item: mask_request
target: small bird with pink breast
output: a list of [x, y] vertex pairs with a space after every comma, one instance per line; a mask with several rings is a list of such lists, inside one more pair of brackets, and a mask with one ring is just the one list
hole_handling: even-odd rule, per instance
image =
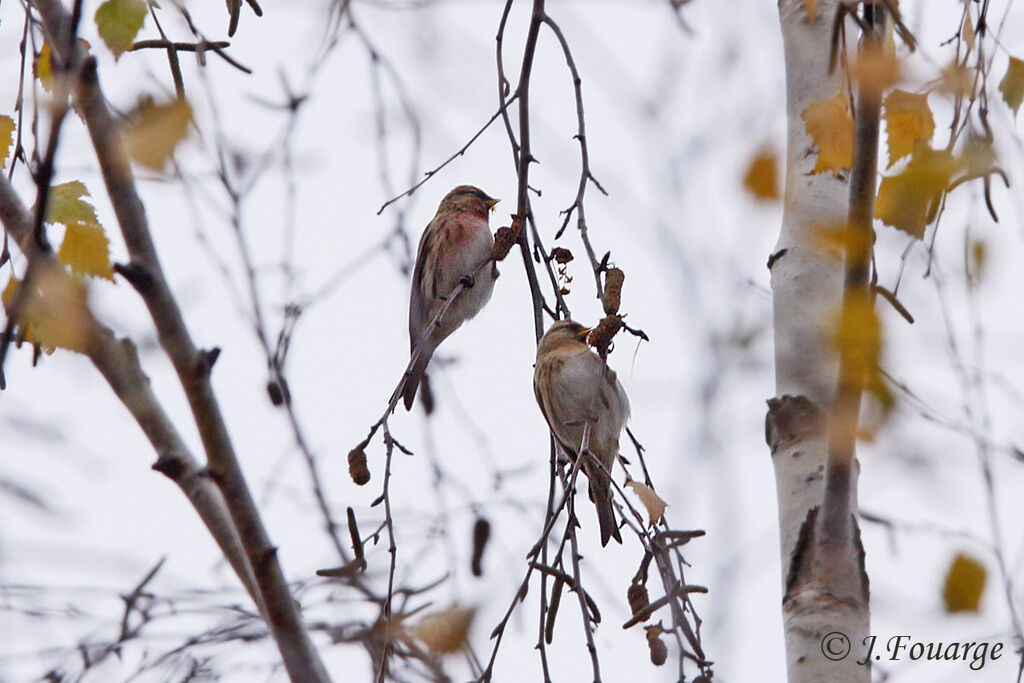
[[[410, 372], [402, 395], [406, 409], [411, 409], [419, 386], [435, 349], [463, 323], [477, 314], [490, 299], [495, 281], [499, 274], [495, 264], [485, 265], [491, 258], [494, 241], [488, 222], [489, 213], [499, 201], [473, 186], [463, 185], [452, 189], [442, 200], [434, 217], [427, 226], [419, 243], [411, 286], [409, 324], [411, 352], [420, 347], [420, 355]], [[438, 324], [427, 330], [460, 282], [464, 286]]]
[[562, 320], [554, 323], [539, 341], [534, 376], [534, 387], [537, 401], [554, 437], [571, 458], [576, 459], [581, 449], [585, 426], [589, 425], [588, 450], [601, 466], [586, 457], [581, 466], [588, 479], [590, 497], [597, 509], [602, 546], [606, 546], [610, 538], [622, 542], [613, 511], [610, 475], [619, 451], [619, 438], [630, 413], [629, 401], [613, 370], [588, 346], [587, 339], [591, 329], [571, 320]]

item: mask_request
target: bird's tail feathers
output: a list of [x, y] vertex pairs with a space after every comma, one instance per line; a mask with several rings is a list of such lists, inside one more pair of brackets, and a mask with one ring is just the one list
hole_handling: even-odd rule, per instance
[[406, 410], [411, 410], [418, 388], [425, 373], [428, 364], [432, 355], [432, 350], [424, 349], [411, 370], [407, 378], [405, 387], [402, 394]]
[[611, 488], [607, 478], [603, 473], [599, 473], [597, 477], [591, 478], [590, 495], [595, 504], [599, 523], [602, 547], [606, 546], [612, 537], [619, 543], [623, 542], [615, 519]]

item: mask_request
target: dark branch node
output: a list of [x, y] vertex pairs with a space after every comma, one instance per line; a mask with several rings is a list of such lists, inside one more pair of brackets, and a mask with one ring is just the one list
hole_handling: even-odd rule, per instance
[[114, 271], [125, 279], [138, 293], [144, 297], [148, 297], [153, 291], [154, 281], [152, 273], [148, 267], [137, 262], [130, 262], [126, 264], [116, 263], [113, 266]]
[[220, 347], [212, 347], [214, 348], [200, 350], [197, 354], [195, 369], [197, 377], [203, 377], [209, 375], [221, 352]]

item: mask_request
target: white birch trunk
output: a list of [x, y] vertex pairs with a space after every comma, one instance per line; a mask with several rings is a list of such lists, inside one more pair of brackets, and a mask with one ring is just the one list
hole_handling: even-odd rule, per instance
[[[838, 379], [838, 355], [830, 339], [834, 321], [842, 302], [844, 262], [840, 246], [824, 246], [819, 230], [847, 222], [850, 191], [846, 174], [836, 179], [830, 171], [811, 175], [818, 153], [801, 117], [810, 104], [832, 98], [842, 86], [841, 68], [828, 73], [832, 28], [838, 4], [835, 0], [819, 0], [816, 21], [809, 24], [804, 0], [778, 0], [785, 52], [788, 132], [784, 210], [780, 236], [770, 262], [773, 297], [777, 397], [769, 401], [766, 432], [776, 474], [783, 572], [783, 611], [789, 683], [870, 681], [870, 666], [857, 664], [864, 656], [863, 641], [869, 630], [867, 583], [859, 539], [845, 551], [843, 577], [820, 569], [815, 522], [823, 497], [828, 445], [827, 417]], [[842, 658], [843, 639], [831, 633], [842, 633], [851, 649]], [[856, 486], [851, 486], [851, 510], [856, 511]]]

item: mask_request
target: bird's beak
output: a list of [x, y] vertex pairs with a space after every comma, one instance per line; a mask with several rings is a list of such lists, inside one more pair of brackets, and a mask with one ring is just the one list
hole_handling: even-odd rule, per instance
[[584, 328], [577, 333], [577, 338], [581, 341], [586, 342], [590, 334], [593, 330], [593, 328]]
[[495, 207], [500, 201], [500, 199], [489, 199], [484, 201], [489, 211], [493, 211]]

